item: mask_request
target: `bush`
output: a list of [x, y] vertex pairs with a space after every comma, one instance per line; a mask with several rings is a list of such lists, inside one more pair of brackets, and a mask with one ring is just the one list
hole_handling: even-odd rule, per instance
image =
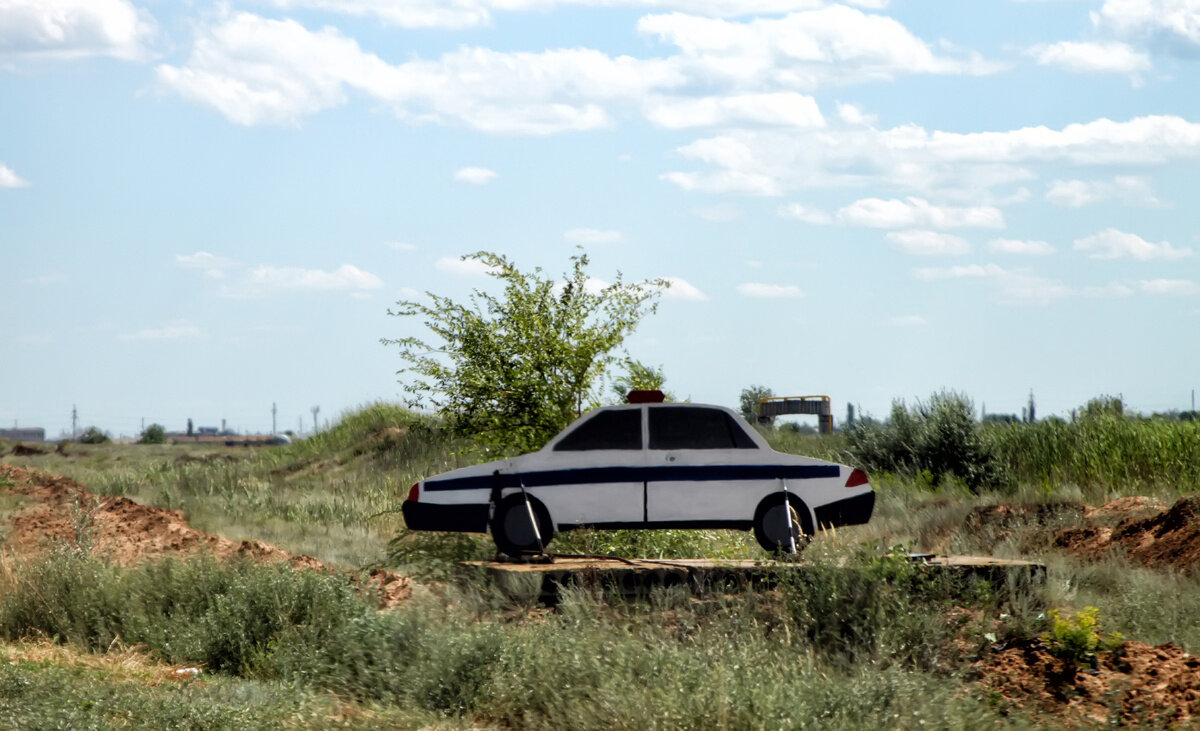
[[141, 434], [139, 439], [139, 443], [144, 444], [166, 444], [166, 430], [163, 425], [155, 423], [145, 428]]
[[79, 436], [77, 442], [85, 444], [102, 444], [110, 442], [111, 438], [106, 432], [95, 426], [90, 426]]
[[890, 419], [882, 424], [862, 423], [846, 433], [848, 449], [853, 460], [866, 470], [918, 475], [925, 473], [934, 486], [939, 485], [946, 475], [953, 475], [973, 490], [988, 486], [999, 486], [1007, 482], [1002, 464], [983, 437], [981, 425], [975, 421], [973, 404], [966, 396], [947, 391], [932, 395], [928, 403], [917, 402], [911, 409], [901, 401], [894, 402]]

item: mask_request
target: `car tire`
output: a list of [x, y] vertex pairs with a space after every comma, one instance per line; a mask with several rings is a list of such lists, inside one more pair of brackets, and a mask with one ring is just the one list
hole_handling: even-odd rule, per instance
[[[811, 540], [813, 532], [811, 519], [807, 506], [797, 497], [790, 495], [780, 493], [775, 493], [763, 500], [756, 510], [753, 527], [756, 540], [764, 550], [773, 553], [777, 551], [792, 553], [792, 545], [795, 545], [795, 553], [799, 553]], [[792, 540], [788, 539], [787, 527], [790, 523], [793, 531]]]
[[497, 503], [491, 525], [493, 539], [499, 551], [512, 557], [539, 552], [538, 537], [529, 518], [529, 508], [532, 508], [541, 538], [541, 548], [545, 549], [553, 537], [554, 529], [548, 512], [543, 504], [535, 498], [529, 497], [529, 507], [523, 494], [518, 493], [507, 496]]

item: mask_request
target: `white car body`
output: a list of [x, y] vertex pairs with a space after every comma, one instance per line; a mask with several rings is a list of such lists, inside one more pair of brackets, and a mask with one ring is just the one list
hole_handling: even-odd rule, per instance
[[[777, 452], [734, 411], [720, 406], [680, 403], [645, 403], [600, 408], [582, 416], [537, 452], [455, 470], [416, 483], [402, 509], [410, 529], [493, 532], [499, 546], [521, 521], [533, 525], [535, 512], [542, 526], [536, 540], [539, 550], [554, 532], [585, 526], [600, 528], [715, 528], [760, 529], [768, 506], [788, 502], [794, 509], [790, 518], [780, 510], [775, 518], [797, 523], [798, 532], [811, 535], [815, 528], [866, 523], [874, 507], [874, 493], [864, 473], [849, 467], [808, 457]], [[512, 512], [505, 532], [495, 509], [510, 507], [517, 498], [526, 510]], [[530, 547], [526, 539], [508, 547]]]

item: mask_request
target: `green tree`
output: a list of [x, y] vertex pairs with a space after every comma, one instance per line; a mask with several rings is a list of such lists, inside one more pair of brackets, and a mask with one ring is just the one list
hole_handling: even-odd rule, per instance
[[773, 391], [767, 387], [759, 385], [754, 385], [742, 390], [739, 399], [739, 409], [741, 414], [746, 420], [752, 424], [756, 424], [759, 413], [759, 400], [763, 398], [769, 398], [774, 396]]
[[666, 401], [675, 401], [674, 396], [664, 389], [665, 375], [662, 367], [654, 367], [626, 357], [623, 362], [626, 374], [614, 377], [611, 391], [619, 403], [624, 402], [629, 391], [634, 390], [662, 390]]
[[111, 441], [110, 436], [104, 431], [98, 427], [94, 426], [90, 426], [79, 436], [78, 441], [84, 444], [102, 444]]
[[398, 347], [405, 366], [399, 372], [410, 406], [436, 409], [455, 433], [475, 435], [501, 447], [522, 450], [537, 449], [586, 409], [597, 405], [599, 381], [615, 358], [611, 355], [647, 314], [656, 311], [658, 294], [669, 284], [661, 279], [626, 285], [618, 272], [614, 282], [597, 288], [587, 274], [588, 257], [583, 252], [571, 257], [571, 268], [562, 281], [543, 276], [541, 268], [525, 273], [503, 255], [483, 251], [463, 257], [487, 265], [488, 275], [504, 287], [500, 296], [477, 289], [466, 304], [428, 292], [429, 304], [401, 300], [388, 314], [422, 319], [434, 337], [434, 344], [415, 336], [381, 341]]
[[166, 444], [166, 428], [160, 424], [154, 423], [144, 429], [139, 438], [139, 443], [146, 444]]

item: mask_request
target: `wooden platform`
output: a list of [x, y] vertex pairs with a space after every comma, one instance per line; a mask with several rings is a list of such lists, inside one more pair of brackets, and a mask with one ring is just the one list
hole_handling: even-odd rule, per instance
[[[681, 559], [627, 559], [556, 557], [550, 562], [467, 561], [459, 564], [464, 573], [484, 573], [500, 590], [513, 597], [556, 605], [563, 587], [584, 587], [623, 597], [648, 596], [653, 590], [681, 586], [700, 596], [740, 591], [752, 588], [768, 589], [776, 587], [787, 576], [814, 570], [813, 566], [802, 561]], [[1041, 584], [1045, 578], [1045, 566], [1034, 562], [986, 557], [915, 554], [907, 557], [919, 571], [948, 573], [966, 580], [978, 578], [1000, 585], [1011, 580], [1027, 584]], [[844, 569], [848, 571], [867, 571], [860, 567]]]

